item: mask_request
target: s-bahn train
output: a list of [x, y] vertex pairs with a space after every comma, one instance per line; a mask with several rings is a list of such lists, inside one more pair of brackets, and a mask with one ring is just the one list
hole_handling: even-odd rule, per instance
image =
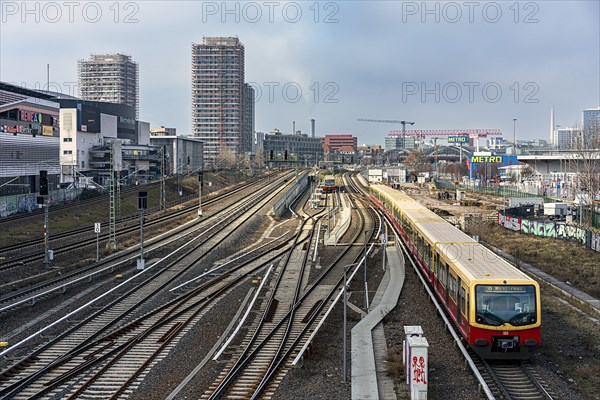
[[541, 312], [540, 291], [538, 283], [449, 223], [439, 216], [400, 191], [381, 185], [373, 185], [370, 189], [370, 198], [381, 208], [391, 221], [436, 295], [458, 327], [463, 338], [481, 357], [488, 359], [527, 359], [540, 341]]
[[329, 175], [324, 178], [322, 186], [321, 186], [324, 193], [331, 193], [337, 190], [337, 187], [335, 183], [335, 178], [333, 175]]

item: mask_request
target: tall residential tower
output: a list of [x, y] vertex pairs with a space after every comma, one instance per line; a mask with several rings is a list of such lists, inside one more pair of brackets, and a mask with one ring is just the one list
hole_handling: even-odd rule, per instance
[[219, 167], [217, 158], [219, 154], [226, 150], [232, 151], [237, 155], [241, 154], [245, 147], [244, 128], [244, 70], [245, 66], [244, 57], [244, 45], [235, 37], [204, 37], [202, 44], [192, 44], [192, 134], [204, 142], [204, 158], [205, 166]]
[[93, 54], [89, 60], [78, 60], [79, 92], [81, 99], [87, 100], [124, 104], [135, 107], [136, 119], [139, 118], [139, 83], [138, 64], [132, 60], [130, 56], [117, 53], [118, 54]]

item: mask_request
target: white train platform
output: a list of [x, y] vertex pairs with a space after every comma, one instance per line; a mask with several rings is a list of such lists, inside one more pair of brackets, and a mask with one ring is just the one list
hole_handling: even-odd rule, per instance
[[396, 399], [393, 382], [387, 373], [387, 365], [385, 361], [387, 354], [387, 349], [382, 321], [385, 316], [396, 307], [403, 285], [405, 277], [404, 258], [396, 247], [391, 246], [386, 248], [386, 256], [387, 260], [386, 271], [372, 303], [368, 314], [351, 330], [351, 358], [352, 372], [351, 385], [352, 399]]

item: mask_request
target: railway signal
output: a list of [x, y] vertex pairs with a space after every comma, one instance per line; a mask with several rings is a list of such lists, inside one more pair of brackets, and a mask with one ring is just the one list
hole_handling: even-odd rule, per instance
[[94, 231], [96, 234], [97, 238], [96, 242], [97, 246], [96, 262], [100, 261], [99, 260], [99, 234], [101, 230], [101, 224], [100, 222], [96, 222], [94, 225]]
[[47, 196], [48, 194], [48, 184], [47, 171], [45, 170], [40, 170], [39, 185], [39, 192], [41, 196]]
[[48, 214], [48, 210], [49, 204], [47, 200], [48, 192], [48, 185], [47, 170], [40, 170], [39, 183], [39, 189], [40, 195], [37, 199], [38, 204], [41, 204], [44, 209], [44, 224], [43, 228], [44, 236], [44, 263], [45, 267], [49, 267], [50, 263], [53, 258], [53, 252], [49, 248]]

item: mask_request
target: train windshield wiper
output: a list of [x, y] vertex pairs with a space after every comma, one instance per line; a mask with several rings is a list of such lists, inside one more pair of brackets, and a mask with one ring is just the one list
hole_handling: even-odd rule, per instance
[[530, 324], [535, 322], [535, 313], [531, 312], [522, 312], [515, 315], [508, 320], [508, 324], [509, 323], [514, 326], [518, 326]]
[[480, 311], [477, 315], [478, 317], [482, 318], [482, 322], [488, 325], [497, 326], [499, 326], [505, 323], [503, 319], [492, 313], [487, 310], [482, 310], [484, 311]]

